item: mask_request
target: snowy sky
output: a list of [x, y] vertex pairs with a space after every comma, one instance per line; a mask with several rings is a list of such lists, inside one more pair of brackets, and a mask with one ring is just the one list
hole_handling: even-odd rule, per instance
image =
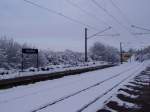
[[[115, 46], [115, 47], [119, 47], [119, 42], [124, 42], [124, 48], [134, 47], [135, 48], [143, 47], [149, 45], [150, 45], [150, 35], [136, 36], [131, 35], [131, 32], [139, 33], [140, 32], [147, 32], [138, 29], [134, 29], [130, 27], [131, 24], [150, 29], [150, 9], [149, 4], [150, 6], [150, 0], [111, 0], [122, 10], [123, 14], [118, 11], [113, 5], [110, 0], [94, 0], [97, 2], [119, 21], [122, 25], [119, 24], [102, 10], [95, 5], [91, 0], [29, 0], [39, 4], [50, 9], [63, 13], [65, 15], [82, 22], [91, 26], [97, 30], [94, 30], [88, 27], [88, 35], [91, 35], [108, 27], [108, 26], [112, 26], [112, 29], [103, 34], [113, 34], [120, 33], [120, 36], [114, 37], [101, 36], [88, 40], [88, 45], [90, 46], [96, 41]], [[48, 48], [52, 50], [56, 50], [61, 51], [61, 50], [70, 49], [76, 51], [84, 51], [84, 29], [86, 26], [78, 24], [68, 20], [65, 18], [39, 8], [27, 3], [23, 0], [0, 0], [0, 35], [5, 35], [13, 38], [17, 41], [21, 43], [27, 42], [28, 43], [36, 46], [43, 49], [47, 49]], [[66, 1], [70, 1], [78, 5], [85, 10], [91, 14], [91, 15], [83, 13], [80, 9], [73, 6]]]

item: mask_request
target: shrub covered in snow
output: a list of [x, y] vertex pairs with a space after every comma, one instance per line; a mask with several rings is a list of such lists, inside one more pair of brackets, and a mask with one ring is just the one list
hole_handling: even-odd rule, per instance
[[136, 58], [135, 59], [140, 61], [149, 60], [150, 58], [150, 46], [149, 46], [141, 50], [139, 50], [137, 51], [135, 56]]
[[[66, 65], [63, 67], [72, 66], [76, 66], [84, 64], [84, 53], [71, 51], [72, 50], [66, 50], [62, 52], [56, 52], [48, 50], [39, 50], [39, 66], [42, 67], [57, 65]], [[0, 38], [0, 68], [4, 68], [8, 70], [13, 69], [21, 69], [21, 63], [22, 59], [21, 56], [21, 52], [22, 48], [36, 48], [25, 44], [22, 45], [16, 42], [12, 39], [9, 39], [4, 36], [5, 37]], [[100, 43], [95, 43], [90, 49], [88, 53], [88, 62], [103, 61], [113, 62], [117, 62], [119, 59], [118, 54], [119, 54], [117, 50], [115, 48], [108, 46], [106, 46]], [[30, 55], [24, 54], [24, 67], [25, 69], [33, 67], [36, 67], [36, 55]], [[39, 69], [44, 70], [42, 71], [49, 69], [41, 68]], [[32, 69], [31, 71], [33, 71]]]
[[90, 49], [90, 55], [92, 59], [92, 60], [101, 61], [114, 62], [118, 62], [119, 60], [119, 51], [116, 49], [112, 47], [103, 45], [102, 43], [96, 42]]
[[[4, 68], [9, 70], [10, 69], [17, 69], [21, 68], [21, 52], [22, 48], [31, 48], [30, 46], [25, 44], [23, 45], [20, 44], [16, 42], [12, 39], [9, 39], [5, 37], [1, 37], [3, 38], [0, 38], [0, 68]], [[36, 59], [34, 55], [24, 55], [24, 68], [32, 67], [36, 65]], [[46, 60], [45, 55], [44, 57], [42, 51], [40, 51], [39, 56], [39, 62], [40, 66], [42, 66], [46, 64]]]

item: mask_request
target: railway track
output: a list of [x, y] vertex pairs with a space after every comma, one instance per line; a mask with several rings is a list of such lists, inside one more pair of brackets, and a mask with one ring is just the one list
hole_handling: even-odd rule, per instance
[[[137, 71], [142, 71], [144, 66], [143, 65], [139, 63], [135, 63], [131, 64], [127, 63], [129, 64], [122, 64], [124, 65], [105, 69], [74, 76], [65, 77], [63, 78], [50, 81], [39, 82], [39, 83], [8, 89], [0, 91], [0, 109], [4, 112], [12, 111], [17, 112], [15, 111], [28, 112], [61, 112], [59, 111], [68, 112], [66, 111], [73, 112], [79, 112], [77, 111], [89, 112], [91, 112], [86, 110], [92, 109], [95, 104], [100, 103], [101, 104], [104, 100], [109, 95], [112, 95], [113, 91], [115, 94], [116, 88], [119, 86], [115, 86], [117, 87], [113, 89], [110, 89], [121, 81], [125, 80], [126, 77], [132, 74]], [[98, 98], [99, 96], [105, 94], [104, 97]], [[143, 67], [140, 66], [142, 65]]]
[[[57, 104], [57, 103], [61, 103], [61, 102], [66, 100], [70, 98], [80, 94], [86, 91], [89, 91], [91, 89], [101, 85], [102, 84], [108, 81], [116, 78], [127, 72], [129, 72], [133, 70], [134, 67], [135, 69], [135, 66], [131, 67], [133, 68], [129, 68], [120, 72], [120, 73], [114, 75], [104, 80], [94, 84], [88, 87], [74, 93], [64, 97], [58, 99], [52, 102], [50, 102], [45, 105], [43, 105], [36, 109], [31, 111], [31, 112], [35, 112], [42, 111], [44, 109]], [[131, 73], [131, 75], [125, 78], [111, 88], [107, 91], [93, 100], [93, 101], [85, 105], [76, 112], [81, 112], [95, 102], [105, 95], [110, 91], [112, 90], [126, 80], [133, 75]], [[137, 68], [134, 72], [138, 70]]]
[[[24, 91], [25, 93], [25, 94], [17, 95], [16, 97], [4, 99], [5, 100], [0, 100], [0, 104], [6, 103], [21, 99], [26, 98], [30, 96], [33, 96], [38, 94], [41, 93], [48, 91], [53, 89], [53, 86], [47, 87], [41, 86], [40, 89], [37, 90], [33, 92], [27, 93], [26, 92], [26, 90], [29, 91], [31, 90], [31, 92], [33, 87], [32, 86], [30, 87], [31, 86], [27, 87], [29, 86], [26, 87], [22, 89], [18, 89], [20, 90], [17, 92]], [[65, 97], [62, 97], [58, 99], [53, 102], [54, 103], [58, 102], [70, 97], [80, 93], [84, 91], [100, 84], [101, 83], [102, 83], [107, 80], [111, 79], [115, 76], [119, 75], [128, 70], [133, 69], [129, 67], [127, 69], [118, 73], [117, 74], [100, 81], [98, 79], [98, 82], [91, 85], [83, 89], [81, 89], [78, 91], [68, 95], [65, 95]], [[80, 77], [75, 79], [75, 76], [72, 81], [72, 79], [68, 80], [64, 80], [65, 83], [59, 84], [55, 83], [57, 84], [53, 83], [55, 84], [52, 83], [51, 85], [54, 85], [55, 88], [59, 88], [61, 86], [66, 86], [72, 84], [74, 84], [80, 82], [82, 83], [84, 80], [89, 80], [89, 78], [91, 79], [91, 78], [95, 76], [91, 75], [90, 76], [90, 77], [89, 76], [87, 77], [83, 75], [81, 76]], [[4, 91], [2, 92], [0, 92], [0, 98], [3, 98], [4, 96], [1, 97], [1, 95], [8, 94], [6, 93], [11, 93], [11, 91], [6, 92]], [[10, 94], [10, 96], [13, 96], [13, 94]], [[42, 107], [46, 107], [44, 106], [46, 105], [42, 106]], [[36, 85], [35, 86], [37, 89]], [[134, 66], [133, 67], [134, 69]]]
[[116, 88], [121, 84], [127, 80], [134, 75], [138, 75], [136, 74], [139, 68], [137, 69], [130, 75], [123, 79], [118, 83], [116, 84], [105, 92], [97, 97], [92, 101], [81, 108], [77, 111], [75, 112], [82, 112], [91, 105], [95, 103], [95, 102], [99, 100], [103, 97], [114, 89]]
[[[148, 112], [146, 111], [150, 110], [149, 100], [150, 86], [150, 70], [148, 66], [147, 68], [138, 75], [133, 78], [127, 83], [120, 88], [119, 91], [114, 94], [107, 100], [105, 102], [103, 106], [97, 110], [97, 112], [101, 112], [108, 111], [108, 112], [115, 111], [134, 112]], [[138, 82], [137, 80], [138, 78]]]

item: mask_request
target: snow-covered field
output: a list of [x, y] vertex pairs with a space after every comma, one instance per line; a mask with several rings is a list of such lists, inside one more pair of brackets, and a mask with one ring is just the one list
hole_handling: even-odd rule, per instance
[[150, 63], [148, 62], [139, 63], [137, 62], [134, 62], [130, 63], [126, 63], [119, 66], [104, 69], [86, 73], [81, 74], [73, 76], [69, 76], [58, 79], [40, 82], [33, 84], [22, 86], [15, 87], [8, 89], [4, 90], [0, 90], [0, 112], [54, 112], [82, 112], [80, 111], [87, 112], [94, 112], [103, 106], [104, 101], [105, 101], [112, 95], [125, 83], [126, 83], [136, 75], [146, 68], [145, 67]]
[[20, 72], [19, 70], [6, 70], [2, 68], [0, 70], [0, 80], [13, 78], [25, 76], [37, 75], [42, 74], [46, 74], [58, 72], [70, 70], [81, 69], [90, 67], [94, 67], [98, 66], [107, 65], [110, 63], [102, 61], [98, 61], [96, 62], [88, 62], [79, 64], [74, 66], [72, 65], [52, 65], [44, 67], [39, 68], [39, 71], [37, 71], [37, 68], [34, 68], [32, 67], [28, 69], [24, 70], [24, 72]]

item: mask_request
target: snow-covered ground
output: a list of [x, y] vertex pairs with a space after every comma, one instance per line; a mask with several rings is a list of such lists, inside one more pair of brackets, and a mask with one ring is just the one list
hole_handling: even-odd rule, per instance
[[77, 69], [81, 69], [90, 67], [94, 67], [98, 66], [107, 65], [110, 63], [102, 61], [98, 61], [96, 62], [91, 62], [81, 63], [77, 65], [73, 66], [74, 65], [52, 65], [44, 67], [39, 68], [39, 71], [37, 71], [37, 68], [34, 68], [32, 67], [28, 69], [24, 70], [24, 72], [20, 72], [19, 70], [6, 70], [2, 68], [0, 70], [0, 80], [13, 78], [25, 76], [37, 75], [42, 74], [46, 74], [58, 72], [64, 71]]
[[73, 76], [68, 76], [58, 79], [40, 82], [23, 86], [14, 87], [9, 89], [4, 90], [0, 90], [0, 112], [31, 112], [35, 111], [40, 112], [82, 112], [80, 111], [89, 112], [94, 112], [103, 106], [104, 101], [105, 101], [113, 94], [125, 83], [126, 83], [136, 75], [145, 69], [145, 68], [149, 62], [137, 63], [139, 62], [133, 62], [131, 63], [126, 63], [119, 66], [104, 69], [86, 73], [81, 74]]

